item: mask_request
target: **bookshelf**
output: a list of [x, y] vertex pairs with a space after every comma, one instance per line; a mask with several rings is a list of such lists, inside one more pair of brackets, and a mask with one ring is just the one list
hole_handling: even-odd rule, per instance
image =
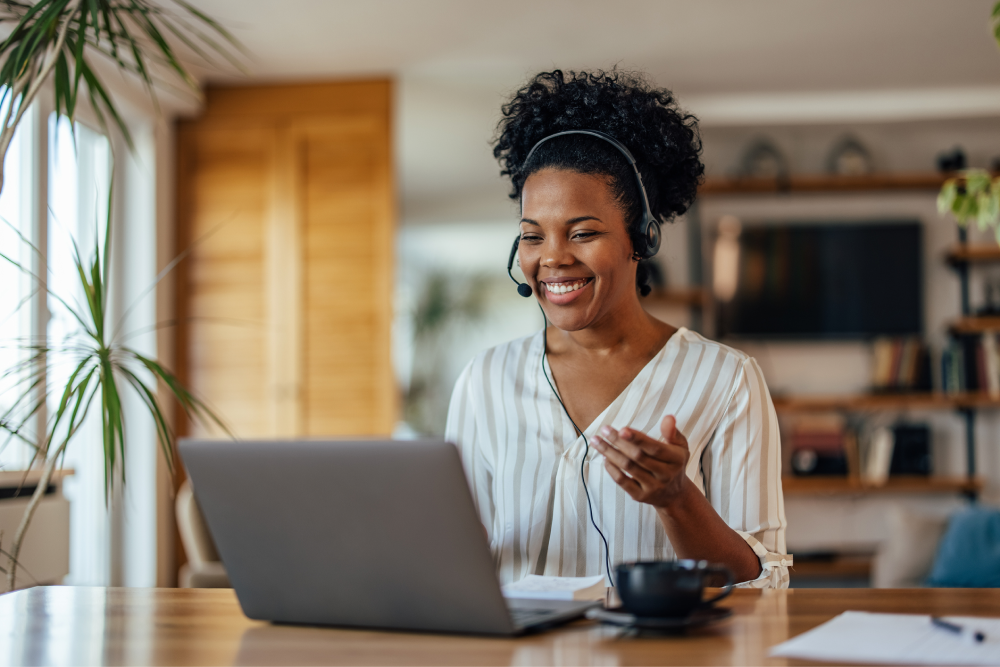
[[[974, 264], [979, 264], [1000, 262], [1000, 245], [992, 244], [969, 244], [966, 227], [958, 227], [959, 243], [946, 254], [946, 262], [957, 272], [960, 282], [961, 316], [949, 325], [949, 333], [955, 338], [978, 336], [988, 332], [1000, 331], [1000, 316], [973, 316], [969, 295], [970, 267]], [[967, 476], [971, 481], [976, 475], [976, 463], [975, 452], [976, 448], [975, 425], [977, 411], [982, 408], [995, 407], [995, 397], [989, 397], [982, 403], [965, 404], [956, 406], [965, 421], [967, 470]], [[967, 492], [970, 498], [976, 498], [976, 491]]]
[[789, 569], [793, 585], [801, 585], [802, 580], [810, 582], [810, 586], [843, 586], [846, 582], [867, 584], [871, 578], [874, 561], [874, 555], [863, 553], [839, 553], [817, 555], [795, 554], [794, 565]]
[[980, 478], [897, 475], [889, 477], [885, 484], [877, 486], [863, 483], [860, 479], [844, 476], [782, 476], [783, 492], [785, 496], [802, 496], [855, 495], [909, 493], [965, 494], [978, 493], [982, 488], [983, 483]]
[[949, 329], [953, 335], [977, 335], [990, 332], [995, 332], [1000, 331], [1000, 316], [966, 316], [956, 320], [949, 325]]
[[1000, 397], [996, 397], [980, 392], [968, 392], [955, 394], [932, 393], [869, 394], [834, 396], [802, 396], [796, 397], [780, 396], [772, 398], [777, 412], [782, 413], [802, 413], [835, 411], [852, 412], [870, 412], [888, 410], [907, 410], [911, 409], [948, 410], [991, 408], [1000, 408]]
[[774, 397], [773, 401], [777, 412], [781, 414], [802, 414], [832, 412], [870, 412], [917, 409], [922, 410], [955, 410], [965, 418], [967, 468], [965, 477], [909, 476], [891, 476], [884, 486], [864, 485], [859, 479], [846, 476], [783, 477], [784, 495], [857, 495], [881, 493], [959, 493], [974, 499], [982, 489], [982, 482], [976, 475], [974, 419], [977, 411], [985, 409], [1000, 409], [1000, 398], [981, 392], [970, 392], [951, 394], [933, 392], [929, 393], [866, 394], [835, 396]]
[[875, 174], [860, 176], [844, 176], [820, 174], [806, 175], [797, 175], [783, 178], [717, 177], [708, 177], [699, 189], [699, 195], [766, 194], [796, 192], [841, 192], [939, 190], [949, 175], [930, 172], [915, 172], [913, 173]]
[[[974, 499], [983, 485], [976, 475], [975, 442], [975, 418], [978, 410], [1000, 408], [1000, 398], [981, 392], [950, 393], [932, 392], [928, 393], [867, 394], [840, 396], [779, 396], [774, 398], [776, 411], [785, 414], [820, 412], [870, 412], [921, 409], [958, 412], [964, 419], [966, 442], [966, 476], [956, 478], [929, 477], [909, 478], [891, 478], [884, 487], [863, 487], [859, 481], [843, 477], [829, 479], [794, 477], [785, 478], [785, 493], [791, 495], [891, 493], [895, 492], [960, 493]], [[936, 193], [952, 175], [934, 172], [912, 172], [858, 176], [845, 176], [818, 174], [798, 175], [777, 178], [708, 177], [699, 188], [699, 196], [776, 195], [795, 193], [823, 193], [908, 192]], [[1000, 263], [1000, 245], [968, 245], [964, 229], [959, 229], [959, 244], [946, 253], [944, 260], [958, 272], [961, 286], [962, 317], [951, 324], [952, 335], [976, 335], [986, 331], [1000, 331], [1000, 317], [973, 317], [969, 304], [968, 283], [970, 265], [993, 262]]]
[[959, 266], [964, 264], [977, 263], [991, 263], [1000, 262], [1000, 245], [989, 244], [979, 245], [962, 245], [960, 244], [951, 249], [946, 255], [946, 261], [953, 266]]
[[652, 305], [683, 306], [695, 308], [701, 308], [705, 301], [703, 289], [699, 286], [683, 287], [669, 288], [653, 291], [643, 299], [644, 303], [648, 303]]

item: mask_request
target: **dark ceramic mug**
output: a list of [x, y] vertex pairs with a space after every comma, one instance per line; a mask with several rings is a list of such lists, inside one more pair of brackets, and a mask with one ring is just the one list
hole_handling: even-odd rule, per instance
[[[684, 617], [701, 607], [706, 607], [730, 595], [734, 583], [732, 572], [726, 567], [719, 565], [710, 565], [707, 561], [680, 560], [676, 561], [654, 561], [619, 564], [616, 569], [617, 591], [625, 611], [641, 617]], [[702, 600], [706, 577], [722, 574], [727, 582], [719, 594], [707, 600]]]

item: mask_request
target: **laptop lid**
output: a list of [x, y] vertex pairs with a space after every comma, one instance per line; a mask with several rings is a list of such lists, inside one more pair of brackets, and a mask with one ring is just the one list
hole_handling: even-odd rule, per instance
[[455, 446], [441, 441], [225, 441], [183, 440], [178, 445], [196, 497], [245, 614], [250, 618], [277, 622], [487, 634], [516, 633], [496, 579], [493, 562]]

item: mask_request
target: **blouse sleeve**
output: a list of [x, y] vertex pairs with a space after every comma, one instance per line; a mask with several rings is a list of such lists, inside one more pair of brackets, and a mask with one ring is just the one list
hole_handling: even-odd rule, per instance
[[755, 360], [748, 358], [742, 363], [729, 404], [702, 457], [706, 495], [723, 520], [745, 540], [760, 560], [762, 570], [757, 579], [739, 584], [744, 587], [761, 588], [787, 588], [789, 581], [788, 567], [792, 565], [792, 557], [786, 553], [785, 534], [786, 524], [781, 483], [781, 458], [779, 429], [775, 410], [761, 371]]
[[475, 366], [475, 360], [465, 368], [456, 382], [450, 402], [445, 431], [445, 439], [458, 447], [460, 452], [472, 496], [482, 523], [486, 528], [492, 542], [493, 534], [494, 507], [492, 490], [494, 470], [487, 441], [480, 437], [476, 418], [475, 401], [472, 378]]

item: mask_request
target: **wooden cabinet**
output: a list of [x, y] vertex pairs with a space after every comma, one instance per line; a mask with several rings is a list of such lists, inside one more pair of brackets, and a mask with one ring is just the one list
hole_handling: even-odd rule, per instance
[[190, 251], [178, 276], [177, 370], [193, 389], [217, 409], [240, 437], [388, 434], [396, 417], [396, 394], [390, 358], [392, 262], [395, 214], [390, 135], [390, 83], [384, 80], [326, 84], [208, 88], [204, 113], [196, 119], [180, 121], [177, 130], [177, 249]]

